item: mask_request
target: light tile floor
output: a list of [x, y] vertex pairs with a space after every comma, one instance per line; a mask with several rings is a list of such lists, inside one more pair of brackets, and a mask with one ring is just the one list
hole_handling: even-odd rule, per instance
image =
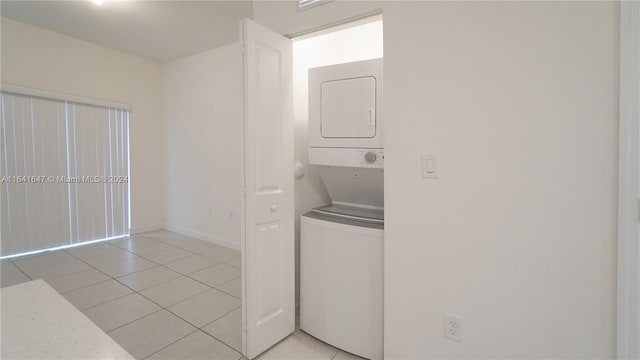
[[[244, 359], [241, 354], [241, 288], [240, 251], [162, 230], [121, 239], [5, 260], [0, 261], [0, 285], [4, 287], [35, 279], [44, 279], [68, 300], [135, 357], [141, 359]], [[361, 359], [322, 342], [297, 329], [296, 332], [263, 354], [259, 359]]]

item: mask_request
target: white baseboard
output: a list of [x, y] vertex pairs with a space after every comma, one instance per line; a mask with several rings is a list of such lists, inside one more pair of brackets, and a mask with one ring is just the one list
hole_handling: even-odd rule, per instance
[[164, 224], [160, 223], [155, 223], [157, 224], [152, 224], [140, 226], [138, 226], [130, 228], [130, 234], [135, 235], [133, 234], [138, 234], [146, 232], [160, 230], [164, 229]]
[[165, 224], [164, 228], [171, 231], [187, 236], [201, 240], [207, 241], [215, 244], [231, 248], [233, 249], [240, 250], [241, 248], [239, 243], [225, 239], [212, 235], [207, 234], [197, 231], [183, 227], [171, 224]]

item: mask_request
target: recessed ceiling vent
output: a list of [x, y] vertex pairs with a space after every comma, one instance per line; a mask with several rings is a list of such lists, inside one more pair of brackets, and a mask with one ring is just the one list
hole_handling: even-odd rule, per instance
[[302, 11], [322, 5], [334, 0], [298, 0], [298, 11]]

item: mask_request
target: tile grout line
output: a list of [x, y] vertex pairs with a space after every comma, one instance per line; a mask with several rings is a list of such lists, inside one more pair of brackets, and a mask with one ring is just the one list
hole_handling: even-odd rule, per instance
[[197, 328], [197, 330], [201, 331], [207, 335], [214, 338], [218, 341], [222, 343], [226, 346], [237, 352], [239, 352], [238, 351], [224, 341], [215, 337], [204, 330], [203, 329], [211, 324], [216, 321], [236, 310], [238, 309], [238, 307], [231, 310], [229, 311], [202, 326], [203, 327], [199, 327], [185, 319], [167, 309], [166, 310], [177, 317], [191, 325]]
[[[59, 262], [43, 265], [35, 266], [25, 269], [21, 268], [19, 264], [13, 263], [15, 266], [17, 268], [30, 279], [33, 280], [41, 279], [47, 281], [42, 278], [38, 278], [34, 279], [27, 274], [26, 271], [35, 270], [43, 268], [61, 265], [66, 263], [64, 260]], [[66, 253], [64, 249], [60, 250], [56, 250], [65, 253], [65, 254], [83, 262], [82, 260], [77, 258], [71, 254]], [[21, 260], [26, 260], [40, 257], [44, 255], [40, 255], [34, 256]], [[55, 277], [56, 278], [73, 274], [78, 272], [85, 271], [83, 270], [74, 272], [68, 274]], [[54, 252], [43, 254], [46, 255], [52, 255]], [[50, 278], [53, 279], [55, 278]]]
[[[160, 309], [131, 321], [128, 322], [106, 332], [109, 333], [132, 323], [143, 319], [164, 310], [170, 314], [178, 318], [196, 329], [196, 331], [199, 330], [208, 335], [214, 337], [202, 329], [223, 317], [238, 309], [237, 307], [227, 312], [211, 321], [200, 327], [190, 322], [179, 315], [170, 310], [169, 307], [192, 298], [205, 292], [209, 290], [206, 290], [202, 292], [180, 301], [174, 304], [165, 307], [148, 298], [142, 294], [135, 292], [134, 293], [141, 296], [160, 307]], [[230, 345], [220, 339], [215, 339], [237, 352], [237, 350], [233, 349]], [[115, 301], [133, 294], [129, 294], [111, 301]], [[92, 307], [92, 308], [98, 306], [106, 304], [107, 303], [103, 303], [98, 305]], [[90, 308], [81, 311], [89, 310]], [[166, 346], [172, 345], [172, 343]], [[179, 338], [176, 342], [180, 340]]]
[[[113, 280], [127, 288], [131, 290], [132, 293], [118, 297], [114, 299], [98, 304], [92, 306], [83, 310], [77, 309], [81, 312], [107, 303], [113, 301], [123, 298], [134, 293], [138, 294], [146, 298], [136, 290], [118, 280], [119, 279], [103, 272], [99, 269], [88, 263], [82, 259], [78, 257], [73, 254], [68, 254], [75, 258], [101, 273], [110, 278], [110, 280], [107, 280], [86, 286], [66, 292], [66, 293], [78, 290], [85, 288], [89, 286], [95, 285], [109, 281]], [[153, 268], [144, 269], [128, 274], [123, 275], [119, 277], [127, 276], [135, 273], [140, 272], [151, 269]], [[125, 251], [130, 252], [112, 244], [108, 244]], [[131, 254], [141, 258], [143, 258], [134, 253]], [[167, 282], [172, 280], [170, 280], [157, 284], [158, 285]], [[160, 304], [156, 304], [162, 308], [160, 309], [164, 308]], [[129, 261], [130, 260], [125, 260], [121, 262]], [[149, 300], [153, 302], [150, 298]]]
[[[181, 277], [185, 277], [208, 287], [208, 289], [193, 295], [168, 306], [172, 306], [181, 302], [185, 301], [210, 290], [217, 290], [226, 294], [228, 293], [200, 281], [174, 271], [162, 265], [158, 265], [147, 269], [145, 269], [121, 276], [120, 277], [123, 277], [158, 267], [163, 267], [182, 276], [157, 283], [152, 286], [137, 290], [118, 280], [119, 277], [113, 277], [105, 273], [85, 262], [89, 266], [109, 277], [111, 279], [106, 280], [62, 293], [60, 294], [64, 294], [109, 281], [114, 280], [132, 291], [132, 293], [124, 295], [102, 303], [94, 305], [88, 308], [79, 311], [84, 311], [122, 298], [130, 295], [134, 293], [138, 294], [164, 309], [166, 309], [173, 314], [167, 307], [157, 303], [140, 292], [161, 285], [180, 278]], [[77, 259], [79, 260], [84, 262], [82, 259]], [[229, 294], [228, 295], [233, 297], [233, 295]]]
[[[228, 264], [226, 263], [233, 260], [237, 257], [233, 257], [227, 260], [219, 260], [215, 258], [212, 258], [202, 254], [193, 252], [192, 250], [185, 248], [181, 248], [171, 244], [163, 242], [165, 244], [174, 247], [174, 248], [183, 250], [192, 253], [192, 254], [216, 261], [223, 264]], [[238, 251], [238, 250], [233, 249], [216, 244], [212, 244], [214, 245], [222, 247], [233, 250]]]
[[[68, 276], [74, 275], [92, 269], [85, 269], [78, 271], [70, 272], [70, 273], [54, 277], [49, 279], [41, 278], [33, 278], [25, 273], [17, 264], [16, 266], [25, 276], [31, 280], [41, 280], [45, 282], [50, 286], [54, 287], [49, 284], [48, 280], [53, 280]], [[61, 265], [65, 263], [63, 260], [62, 262], [53, 264], [38, 266], [26, 270], [38, 269], [50, 266], [54, 266]], [[96, 269], [92, 266], [81, 259], [76, 257], [71, 254], [67, 253], [68, 255], [90, 267], [101, 272], [100, 270]], [[63, 294], [60, 292], [54, 288], [59, 294]], [[92, 284], [84, 286], [83, 287], [94, 285]], [[60, 250], [62, 251], [66, 253], [66, 250]], [[82, 288], [77, 288], [80, 289]], [[69, 291], [64, 291], [67, 292]]]
[[[91, 268], [103, 274], [111, 279], [116, 281], [126, 287], [137, 293], [138, 291], [117, 279], [157, 267], [163, 267], [168, 270], [189, 278], [209, 287], [223, 292], [226, 294], [233, 296], [215, 287], [193, 278], [188, 275], [216, 266], [227, 263], [205, 257], [205, 258], [216, 261], [219, 263], [195, 271], [188, 274], [183, 274], [167, 267], [166, 264], [161, 264], [153, 261], [143, 256], [109, 242], [104, 242], [108, 245], [129, 253], [135, 256], [134, 258], [127, 259], [120, 261], [111, 262], [104, 265], [109, 265], [134, 260], [132, 259], [141, 258], [156, 264], [156, 266], [115, 277], [108, 274], [101, 270], [84, 259], [74, 254], [67, 251], [67, 249], [62, 249], [61, 251], [66, 254], [85, 264]], [[182, 249], [162, 241], [142, 236], [138, 236], [158, 242], [174, 248], [175, 249], [184, 250], [195, 255], [202, 256], [185, 249]], [[44, 281], [56, 279], [80, 273], [90, 269], [87, 269], [63, 275], [49, 279], [41, 279]], [[110, 280], [105, 280], [60, 293], [61, 294], [67, 293], [73, 291], [82, 289], [86, 287], [109, 281]], [[16, 264], [10, 260], [13, 265], [30, 280], [35, 280], [29, 276]], [[153, 285], [149, 288], [165, 283], [176, 278]], [[88, 259], [101, 257], [105, 255], [90, 256]], [[51, 265], [38, 266], [41, 267], [50, 266], [58, 264], [49, 264]], [[140, 291], [148, 289], [148, 288], [140, 289]], [[237, 279], [235, 278], [228, 281], [227, 282]], [[130, 236], [128, 240], [132, 240]], [[151, 255], [152, 253], [145, 255]], [[216, 286], [223, 285], [220, 284]], [[178, 261], [183, 259], [179, 259]], [[234, 260], [232, 259], [228, 261]]]
[[142, 359], [148, 359], [148, 358], [161, 351], [175, 344], [185, 338], [194, 334], [198, 332], [201, 332], [207, 336], [211, 337], [212, 338], [221, 343], [228, 348], [237, 353], [240, 354], [240, 357], [236, 359], [240, 359], [245, 356], [244, 355], [223, 341], [213, 336], [200, 328], [195, 327], [197, 329], [180, 338], [147, 356]]
[[[200, 328], [200, 329], [204, 329], [206, 327], [210, 325], [214, 322], [219, 320], [223, 317], [228, 315], [232, 312], [237, 310], [238, 309], [242, 307], [240, 306], [241, 307], [237, 307], [229, 311], [217, 318], [207, 323]], [[222, 341], [221, 339], [220, 341]]]
[[228, 312], [216, 319], [204, 325], [200, 328], [199, 329], [206, 334], [214, 338], [228, 347], [239, 353], [243, 356], [245, 355], [240, 351], [239, 351], [234, 348], [224, 340], [220, 339], [204, 330], [204, 328], [210, 325], [240, 308], [242, 307], [240, 307], [232, 310]]
[[[161, 308], [166, 309], [169, 311], [168, 308], [184, 301], [191, 299], [212, 289], [214, 289], [205, 284], [204, 285], [209, 288], [207, 289], [206, 289], [174, 303], [167, 306], [164, 306], [158, 303], [140, 292], [136, 292], [136, 293], [154, 303], [161, 307]], [[147, 290], [152, 288], [154, 287], [150, 287], [150, 288], [143, 289], [142, 291]], [[169, 280], [171, 281], [179, 279], [180, 278], [175, 278], [177, 279]], [[159, 285], [165, 284], [167, 282], [160, 284]]]
[[[202, 329], [239, 308], [236, 308], [205, 324], [201, 327], [197, 326], [173, 312], [168, 308], [170, 307], [193, 298], [209, 290], [217, 290], [227, 294], [226, 292], [211, 286], [187, 275], [222, 264], [227, 264], [216, 259], [212, 259], [205, 256], [204, 257], [218, 262], [218, 263], [195, 271], [188, 274], [183, 274], [167, 267], [166, 264], [171, 263], [159, 264], [143, 256], [145, 255], [138, 255], [152, 262], [169, 270], [178, 273], [182, 276], [204, 285], [210, 289], [208, 289], [181, 300], [173, 304], [166, 306], [162, 306], [138, 291], [134, 290], [134, 292], [155, 304], [161, 307], [161, 309], [153, 313], [137, 319], [110, 331], [112, 331], [131, 323], [137, 321], [154, 314], [160, 311], [164, 310], [197, 329], [160, 349], [145, 357], [144, 359], [148, 358], [183, 339], [199, 331], [213, 338], [240, 355], [239, 359], [243, 357], [244, 355], [222, 340], [215, 337]], [[165, 243], [160, 240], [163, 243], [174, 248], [186, 251], [198, 256], [202, 256], [202, 255], [194, 253], [188, 250]], [[165, 283], [176, 279], [172, 279], [158, 284], [148, 288], [140, 290], [140, 292]], [[224, 283], [235, 280], [237, 277]], [[232, 294], [228, 294], [229, 295], [235, 298]], [[175, 261], [183, 260], [182, 258]]]
[[221, 286], [227, 284], [240, 278], [242, 277], [240, 276], [241, 277], [237, 277], [214, 287], [216, 289], [237, 299], [242, 300], [242, 298], [237, 297], [234, 295], [222, 289], [218, 288], [218, 286]]
[[[79, 260], [85, 263], [91, 267], [102, 273], [126, 287], [133, 291], [133, 292], [138, 293], [138, 290], [131, 287], [117, 279], [124, 277], [137, 273], [152, 269], [158, 267], [163, 267], [168, 270], [175, 273], [183, 275], [179, 273], [166, 267], [162, 264], [159, 264], [142, 256], [123, 248], [117, 247], [119, 246], [112, 244], [108, 244], [122, 250], [131, 253], [137, 257], [130, 259], [107, 264], [108, 265], [128, 261], [139, 258], [149, 261], [155, 264], [155, 266], [119, 276], [115, 277], [105, 273], [99, 269], [83, 260], [71, 254], [70, 255], [75, 257]], [[178, 278], [174, 278], [166, 281], [164, 281], [144, 289], [140, 289], [140, 291], [145, 290], [152, 287], [165, 283]], [[142, 294], [139, 295], [143, 296]]]
[[187, 334], [172, 342], [167, 345], [148, 355], [142, 358], [142, 360], [147, 359], [157, 353], [165, 349], [183, 339], [199, 331], [199, 329], [195, 328], [197, 329]]
[[[95, 266], [87, 262], [86, 260], [66, 251], [67, 250], [62, 250], [64, 251], [71, 256], [84, 263], [94, 269], [115, 280], [115, 278], [108, 274], [107, 274], [99, 269]], [[113, 246], [119, 249], [132, 254], [137, 257], [139, 256], [124, 249], [122, 249], [112, 244], [107, 243], [109, 244], [107, 245]], [[115, 263], [129, 261], [136, 258], [134, 256], [134, 258], [121, 261], [112, 262]], [[99, 256], [95, 256], [95, 258], [101, 257]], [[109, 263], [105, 265], [108, 265], [113, 263]], [[91, 258], [93, 257], [89, 257], [89, 259]], [[105, 255], [100, 255], [103, 256]]]
[[[68, 276], [74, 275], [91, 269], [86, 269], [78, 271], [48, 279], [40, 278], [34, 279], [29, 276], [17, 265], [15, 266], [22, 272], [31, 280], [35, 280], [40, 279], [46, 282], [50, 286], [51, 286], [48, 282], [48, 280], [53, 280]], [[93, 269], [109, 277], [109, 275], [104, 273], [90, 264], [72, 254], [68, 253], [64, 249], [60, 251], [62, 251], [68, 255], [81, 262]], [[61, 294], [81, 289], [85, 287], [97, 284], [102, 282], [109, 281], [107, 280], [101, 281], [96, 283], [87, 285], [79, 288], [63, 292], [59, 292], [58, 290], [54, 288], [59, 294]], [[63, 262], [59, 263], [35, 267], [33, 269], [62, 264]]]
[[[194, 251], [187, 248], [177, 246], [165, 240], [159, 240], [152, 238], [146, 237], [147, 239], [151, 239], [155, 241], [160, 242], [166, 245], [182, 250], [192, 253], [192, 254], [208, 258], [210, 258], [199, 253], [195, 253]], [[236, 251], [240, 251], [229, 247], [214, 243], [186, 236], [184, 236], [188, 239], [194, 239], [205, 243], [208, 245], [217, 246], [228, 249]], [[212, 259], [222, 263], [226, 263], [230, 261], [235, 259], [237, 257], [234, 257], [227, 260], [221, 261], [222, 260]]]
[[[208, 289], [181, 300], [173, 304], [166, 306], [160, 304], [149, 298], [140, 292], [166, 283], [179, 278], [176, 278], [156, 284], [156, 285], [138, 291], [121, 282], [116, 278], [110, 278], [121, 284], [133, 291], [132, 293], [111, 300], [100, 304], [95, 305], [80, 311], [85, 311], [95, 307], [103, 305], [109, 302], [116, 301], [132, 294], [137, 294], [160, 307], [160, 309], [156, 311], [117, 327], [108, 331], [110, 332], [133, 322], [137, 321], [154, 314], [162, 310], [166, 310], [166, 311], [199, 330], [201, 330], [206, 333], [203, 328], [234, 311], [239, 308], [236, 308], [207, 323], [201, 327], [199, 327], [170, 310], [169, 307], [188, 300], [202, 294], [207, 291], [212, 290], [216, 290], [223, 292], [223, 291], [211, 286], [181, 274], [182, 276], [193, 280], [206, 286]], [[220, 341], [229, 347], [229, 345], [218, 339]], [[164, 266], [162, 264], [154, 267]], [[103, 282], [109, 281], [108, 279]], [[144, 269], [143, 271], [149, 269]], [[211, 335], [207, 333], [207, 335]]]
[[[135, 290], [120, 282], [116, 279], [110, 277], [110, 279], [106, 280], [93, 284], [85, 286], [84, 287], [68, 291], [61, 294], [66, 294], [75, 291], [79, 290], [92, 286], [100, 284], [105, 283], [112, 280], [116, 281], [118, 284], [122, 285], [128, 289], [132, 291], [132, 293], [127, 294], [99, 304], [94, 305], [90, 307], [79, 311], [84, 311], [100, 305], [106, 304], [106, 303], [117, 300], [130, 295], [137, 292]], [[109, 277], [109, 275], [105, 274], [105, 275]]]
[[[146, 299], [160, 307], [158, 310], [146, 315], [128, 322], [108, 331], [109, 333], [123, 327], [136, 321], [138, 321], [164, 310], [197, 329], [192, 332], [149, 355], [145, 359], [162, 350], [170, 346], [188, 336], [201, 330], [206, 335], [214, 338], [222, 344], [236, 352], [232, 347], [223, 341], [212, 336], [202, 329], [212, 323], [236, 310], [236, 308], [207, 323], [201, 327], [195, 325], [170, 310], [169, 307], [190, 299], [210, 290], [216, 290], [223, 292], [223, 291], [185, 275], [164, 266], [166, 264], [159, 264], [151, 260], [144, 257], [144, 256], [133, 253], [135, 255], [157, 264], [157, 266], [151, 267], [163, 267], [171, 271], [179, 274], [183, 277], [193, 280], [206, 286], [208, 289], [181, 300], [166, 307], [149, 298], [140, 292], [168, 282], [180, 278], [180, 277], [165, 281], [139, 291], [132, 288], [121, 282], [116, 278], [114, 278], [107, 274], [104, 274], [133, 291], [133, 293], [122, 296], [104, 303], [99, 304], [80, 311], [88, 310], [94, 307], [100, 306], [112, 301], [115, 301], [129, 295], [136, 294]], [[151, 269], [151, 268], [138, 271], [139, 272]], [[211, 267], [222, 264], [220, 263], [213, 265]], [[127, 274], [122, 276], [123, 277], [132, 274]], [[93, 267], [92, 265], [87, 263], [87, 265]], [[199, 270], [193, 271], [198, 273]], [[240, 352], [241, 357], [244, 356]], [[81, 258], [79, 260], [84, 262]], [[236, 277], [232, 280], [238, 279]], [[101, 272], [98, 268], [97, 270]], [[109, 245], [116, 246], [111, 244]]]
[[[73, 304], [72, 305], [81, 312], [85, 311], [98, 306], [103, 305], [112, 301], [118, 300], [123, 298], [132, 294], [133, 293], [129, 293], [109, 300], [107, 301], [102, 302], [98, 304], [96, 304], [84, 309], [80, 309]], [[97, 284], [105, 283], [104, 282], [110, 281], [111, 280], [106, 280], [106, 281]], [[71, 290], [73, 291], [68, 291], [71, 292], [76, 290]], [[67, 301], [71, 302], [67, 299]], [[98, 285], [96, 284], [94, 284], [94, 285]], [[62, 294], [61, 294], [61, 295], [65, 296]]]
[[[175, 280], [181, 277], [186, 277], [190, 279], [198, 282], [211, 288], [212, 290], [216, 288], [207, 284], [190, 277], [190, 276], [180, 273], [167, 267], [163, 264], [157, 264], [156, 262], [156, 266], [138, 271], [133, 273], [124, 275], [113, 279], [119, 282], [118, 278], [128, 276], [137, 273], [152, 269], [158, 267], [162, 267], [167, 270], [175, 273], [180, 275], [180, 276], [169, 280], [163, 281], [152, 286], [141, 289], [139, 291], [132, 288], [121, 282], [123, 285], [128, 287], [134, 291], [137, 292], [146, 290], [156, 286], [164, 284], [170, 281]], [[198, 270], [194, 272], [201, 271]], [[217, 265], [213, 265], [212, 267]]]
[[[68, 254], [84, 263], [90, 267], [110, 278], [110, 280], [107, 280], [93, 284], [89, 285], [76, 289], [64, 293], [66, 293], [82, 289], [91, 286], [106, 282], [112, 280], [113, 280], [129, 289], [134, 292], [137, 292], [125, 284], [117, 280], [118, 279], [110, 275], [105, 273], [96, 267], [82, 259], [78, 257], [73, 254]], [[101, 305], [114, 300], [120, 299], [126, 296], [131, 295], [129, 294], [123, 296], [95, 305], [83, 310], [77, 309], [81, 311], [87, 310], [93, 307]], [[125, 262], [130, 260], [124, 260]], [[110, 244], [108, 245], [115, 246]], [[120, 249], [123, 250], [125, 249]]]
[[[119, 276], [112, 276], [86, 261], [92, 258], [98, 258], [105, 255], [91, 256], [87, 258], [82, 258], [68, 251], [68, 249], [62, 249], [61, 251], [66, 254], [85, 264], [91, 268], [118, 282], [135, 292], [139, 292], [118, 280], [118, 278], [124, 277], [136, 273], [151, 269], [151, 268], [161, 266], [168, 270], [189, 278], [202, 284], [212, 288], [216, 288], [208, 284], [202, 282], [189, 276], [188, 275], [225, 263], [218, 260], [209, 258], [205, 256], [204, 257], [219, 263], [214, 264], [187, 274], [183, 274], [164, 265], [172, 262], [169, 262], [164, 264], [156, 262], [145, 257], [145, 255], [152, 255], [153, 253], [142, 255], [116, 245], [106, 240], [105, 244], [129, 253], [135, 256], [134, 258], [124, 259], [121, 261], [109, 262], [104, 265], [109, 265], [129, 261], [137, 258], [141, 258], [157, 265], [155, 266]], [[178, 250], [182, 250], [198, 256], [203, 256], [185, 249], [172, 245], [163, 241], [147, 237], [143, 235], [136, 236], [152, 240], [157, 243], [164, 244]], [[78, 271], [48, 279], [43, 279], [44, 281], [56, 279], [80, 273], [90, 269]], [[8, 260], [22, 273], [30, 280], [35, 280], [26, 274], [22, 268], [21, 268], [10, 259]], [[64, 292], [65, 293], [77, 290], [104, 282], [109, 281], [107, 280], [91, 284], [82, 287]], [[51, 264], [49, 265], [39, 266], [34, 268], [57, 265], [58, 264]], [[172, 280], [168, 280], [153, 286], [156, 286]], [[129, 240], [134, 241], [130, 235]], [[35, 256], [32, 258], [36, 258], [40, 256]], [[175, 261], [183, 260], [182, 258]], [[93, 245], [92, 243], [87, 246]], [[161, 251], [154, 253], [160, 253]]]
[[[198, 253], [196, 253], [191, 250], [184, 248], [179, 247], [167, 242], [161, 240], [151, 239], [153, 240], [174, 248], [175, 249], [183, 250], [192, 254], [205, 257], [207, 258], [209, 258]], [[218, 261], [219, 260], [213, 259], [214, 260]], [[145, 255], [149, 255], [151, 254], [147, 254]], [[220, 246], [222, 245], [217, 245]]]
[[30, 277], [30, 276], [25, 273], [25, 271], [16, 264], [14, 263], [10, 260], [12, 265], [13, 265], [24, 275], [30, 280], [35, 280]]
[[[212, 320], [211, 322], [207, 323], [201, 327], [196, 325], [189, 321], [190, 320], [185, 319], [178, 314], [174, 312], [167, 307], [168, 308], [163, 308], [166, 310], [177, 317], [191, 325], [199, 329], [201, 329], [215, 321], [227, 315], [231, 312], [234, 311], [240, 307], [235, 307], [235, 308]], [[180, 303], [184, 301], [179, 302]], [[179, 303], [174, 304], [175, 305]]]
[[[225, 292], [215, 287], [225, 284], [227, 282], [238, 279], [240, 277], [236, 277], [230, 280], [220, 284], [214, 286], [207, 284], [202, 281], [191, 277], [192, 276], [184, 275], [185, 276], [193, 280], [208, 286], [219, 291]], [[199, 270], [195, 272], [199, 272], [201, 270]], [[204, 270], [206, 269], [201, 269]], [[193, 274], [192, 272], [191, 274]]]
[[104, 332], [108, 334], [123, 327], [128, 325], [132, 323], [143, 319], [147, 317], [157, 313], [165, 309], [161, 307], [161, 308], [157, 310], [143, 316], [130, 321], [124, 324], [118, 326], [110, 330], [106, 331], [103, 330]]
[[[244, 355], [221, 339], [219, 339], [203, 330], [206, 327], [225, 316], [238, 309], [237, 307], [216, 318], [200, 327], [183, 318], [169, 309], [170, 307], [193, 298], [203, 293], [212, 289], [216, 290], [240, 300], [242, 300], [218, 288], [191, 277], [188, 275], [223, 264], [238, 269], [234, 266], [228, 264], [227, 262], [235, 260], [235, 257], [226, 261], [222, 261], [195, 253], [187, 249], [178, 247], [160, 240], [159, 241], [176, 249], [183, 250], [192, 254], [203, 257], [210, 260], [216, 261], [217, 263], [195, 271], [185, 274], [179, 273], [183, 276], [204, 285], [210, 289], [208, 289], [165, 307], [148, 298], [141, 293], [137, 292], [140, 295], [148, 299], [152, 302], [160, 306], [171, 314], [184, 321], [197, 329], [197, 330], [169, 344], [146, 357], [145, 359], [152, 356], [156, 353], [176, 343], [186, 337], [200, 331], [208, 336], [213, 338], [240, 355], [239, 359], [243, 357]], [[159, 264], [150, 259], [146, 258], [146, 259], [172, 271], [178, 272], [166, 266], [169, 263], [180, 261], [185, 259], [180, 259], [162, 264]], [[231, 279], [216, 286], [220, 286], [237, 279], [238, 277]]]
[[[179, 247], [164, 241], [140, 235], [133, 237], [129, 236], [128, 241], [133, 241], [139, 237], [152, 240], [156, 243], [163, 244], [177, 250], [187, 252], [193, 255], [203, 257], [216, 263], [186, 274], [181, 273], [166, 266], [168, 264], [186, 259], [190, 256], [161, 264], [147, 258], [146, 256], [159, 253], [165, 251], [172, 251], [172, 249], [164, 250], [143, 255], [134, 252], [126, 248], [118, 246], [111, 242], [105, 242], [110, 246], [134, 255], [134, 257], [104, 264], [107, 265], [130, 261], [134, 259], [141, 259], [149, 261], [155, 265], [150, 268], [136, 271], [116, 277], [109, 275], [86, 260], [108, 255], [99, 255], [82, 258], [63, 249], [62, 252], [87, 265], [89, 268], [56, 277], [48, 280], [56, 279], [81, 273], [92, 269], [107, 277], [108, 279], [67, 291], [60, 294], [65, 294], [91, 286], [114, 280], [131, 291], [131, 293], [94, 305], [82, 310], [77, 309], [83, 313], [93, 308], [104, 305], [110, 302], [117, 301], [127, 296], [136, 294], [158, 306], [160, 309], [141, 317], [137, 318], [110, 330], [106, 333], [111, 333], [111, 332], [164, 310], [197, 329], [146, 357], [152, 356], [152, 355], [199, 331], [214, 339], [240, 355], [240, 359], [244, 355], [222, 340], [217, 338], [203, 330], [203, 329], [239, 308], [237, 307], [208, 322], [202, 326], [197, 326], [188, 321], [170, 310], [169, 307], [188, 300], [211, 290], [217, 290], [236, 299], [240, 299], [216, 287], [221, 286], [230, 282], [238, 279], [238, 277], [229, 280], [215, 286], [212, 286], [189, 276], [194, 273], [223, 264], [238, 269], [238, 268], [227, 263], [236, 259], [236, 257], [223, 261], [193, 252], [191, 250]], [[184, 277], [204, 285], [207, 289], [167, 306], [160, 305], [140, 292], [166, 283], [180, 278]], [[181, 276], [167, 280], [143, 289], [136, 290], [117, 279], [123, 277], [151, 269], [157, 267], [162, 267]], [[10, 260], [10, 263], [14, 265], [23, 274], [29, 279], [32, 280], [17, 264]], [[218, 246], [225, 247], [221, 245], [213, 244]]]
[[[221, 264], [222, 263], [215, 263], [217, 264], [210, 265], [205, 267], [185, 274], [172, 269], [167, 266], [165, 265], [167, 264], [162, 265], [164, 266], [171, 270], [179, 273], [183, 275], [183, 276], [187, 276], [197, 272], [199, 272]], [[171, 263], [166, 263], [169, 264], [174, 262], [169, 262]], [[182, 260], [177, 260], [180, 261]]]
[[[237, 267], [228, 264], [229, 261], [235, 260], [236, 256], [230, 259], [224, 261], [209, 257], [193, 251], [189, 249], [179, 247], [165, 241], [152, 239], [153, 240], [174, 248], [175, 249], [184, 251], [196, 256], [204, 257], [204, 258], [215, 261], [218, 263], [208, 267], [216, 266], [222, 264], [224, 264], [232, 267], [237, 268]], [[145, 257], [145, 255], [149, 255], [156, 254], [163, 251], [157, 252], [143, 255], [139, 255], [135, 253], [134, 254], [138, 256], [142, 257], [149, 261], [153, 262], [161, 266], [163, 266], [169, 263], [176, 262], [185, 259], [180, 259], [173, 261], [168, 262], [164, 264], [161, 264], [154, 261]], [[196, 272], [204, 269], [204, 268], [199, 270], [193, 271]], [[212, 244], [219, 246], [223, 246], [216, 244]], [[235, 250], [235, 249], [228, 248], [228, 249]], [[170, 250], [163, 250], [168, 251]], [[113, 245], [116, 246], [118, 245]]]
[[[105, 280], [101, 281], [81, 287], [63, 292], [59, 292], [58, 290], [54, 288], [54, 290], [58, 291], [59, 294], [63, 295], [72, 292], [83, 289], [87, 287], [104, 283], [115, 279], [110, 279], [112, 278]], [[42, 279], [45, 281], [47, 280]], [[50, 283], [49, 285], [51, 286]], [[72, 273], [71, 275], [73, 275]]]
[[229, 348], [234, 351], [240, 354], [241, 356], [241, 357], [245, 355], [231, 346], [224, 341], [212, 335], [201, 329], [198, 329], [208, 336], [212, 337], [213, 338]]

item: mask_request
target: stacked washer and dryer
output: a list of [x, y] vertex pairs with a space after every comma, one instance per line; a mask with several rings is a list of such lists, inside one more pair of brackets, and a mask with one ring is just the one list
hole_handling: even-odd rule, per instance
[[332, 200], [331, 204], [310, 210], [301, 217], [300, 260], [300, 328], [311, 335], [336, 347], [367, 359], [383, 359], [383, 249], [384, 215], [383, 174], [384, 154], [381, 111], [382, 87], [382, 59], [369, 60], [309, 69], [309, 164], [316, 166]]

